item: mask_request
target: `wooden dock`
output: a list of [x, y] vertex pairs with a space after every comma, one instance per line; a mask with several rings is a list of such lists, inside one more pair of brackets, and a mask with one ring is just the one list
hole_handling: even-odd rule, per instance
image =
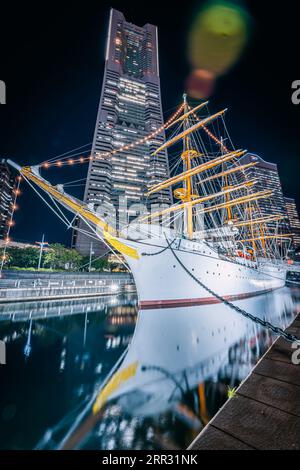
[[[227, 401], [215, 416], [192, 443], [189, 449], [200, 450], [254, 450], [283, 449], [300, 450], [300, 365], [292, 364], [292, 354], [297, 350], [292, 348], [292, 344], [279, 337], [258, 363], [251, 373], [239, 387], [234, 397]], [[286, 331], [300, 337], [300, 314]], [[297, 356], [300, 360], [300, 352]]]

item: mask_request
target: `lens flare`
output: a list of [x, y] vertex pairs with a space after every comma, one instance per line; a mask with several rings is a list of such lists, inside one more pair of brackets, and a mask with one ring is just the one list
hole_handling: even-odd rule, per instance
[[186, 90], [189, 96], [195, 99], [203, 99], [209, 96], [213, 93], [215, 84], [215, 76], [210, 72], [206, 70], [199, 69], [192, 72], [189, 76], [186, 81]]
[[213, 0], [208, 2], [197, 15], [188, 38], [188, 50], [190, 63], [193, 68], [199, 70], [205, 70], [217, 76], [222, 75], [238, 60], [249, 36], [249, 15], [244, 9], [230, 2], [220, 0], [218, 1]]

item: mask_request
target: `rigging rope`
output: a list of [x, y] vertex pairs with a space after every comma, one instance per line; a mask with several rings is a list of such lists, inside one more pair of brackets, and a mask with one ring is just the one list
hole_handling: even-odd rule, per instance
[[[278, 251], [278, 246], [275, 241], [272, 249], [272, 241], [264, 238], [258, 241], [259, 245], [261, 245], [261, 249], [265, 256], [271, 259], [271, 255], [272, 251]], [[229, 152], [229, 150], [223, 142], [224, 141], [219, 139], [205, 126], [203, 126], [204, 131], [208, 134], [210, 138], [216, 142], [220, 147], [220, 148], [226, 152]], [[221, 116], [222, 121], [225, 132], [233, 149], [235, 148], [227, 128], [224, 116]], [[266, 223], [262, 223], [260, 226], [262, 231], [263, 237], [264, 237], [268, 234], [270, 229]], [[252, 203], [258, 213], [262, 216], [262, 211], [257, 201], [255, 201]], [[241, 170], [244, 177], [246, 181], [249, 179], [245, 170]], [[192, 116], [199, 122], [199, 119], [195, 112], [192, 112]], [[237, 212], [241, 217], [241, 208], [236, 207]], [[263, 246], [263, 240], [266, 245], [269, 249], [267, 251]], [[238, 165], [234, 158], [233, 165]], [[234, 181], [237, 181], [236, 175], [235, 177], [233, 177]], [[216, 121], [219, 127], [219, 120]], [[251, 203], [249, 203], [249, 207], [251, 207]], [[251, 188], [249, 192], [252, 192]], [[211, 124], [214, 125], [214, 123]]]
[[[53, 162], [62, 157], [67, 158], [73, 156], [81, 154], [79, 153], [72, 153], [71, 155], [71, 152], [76, 152], [76, 151], [88, 146], [91, 146], [92, 142], [90, 142], [86, 144], [75, 148], [63, 153], [49, 159], [48, 159], [41, 163], [41, 165], [44, 163], [49, 162]], [[81, 150], [81, 153], [84, 153], [90, 150], [88, 149], [86, 150]]]
[[[61, 160], [69, 159], [69, 161], [65, 162], [58, 160], [59, 156], [49, 160], [45, 161], [38, 165], [48, 169], [52, 165], [61, 167], [68, 164], [72, 164], [83, 163], [90, 160], [106, 158], [121, 152], [127, 150], [131, 149], [139, 145], [147, 143], [148, 140], [158, 135], [164, 130], [168, 128], [172, 122], [176, 119], [183, 109], [184, 105], [182, 103], [175, 113], [163, 124], [154, 131], [146, 136], [139, 139], [129, 144], [127, 144], [121, 147], [108, 152], [101, 153], [97, 153], [93, 156], [83, 157], [74, 160], [70, 157], [73, 155], [68, 155], [71, 151], [65, 153], [60, 155], [62, 156], [67, 155]], [[85, 145], [90, 145], [89, 143]], [[80, 153], [87, 152], [84, 151]]]
[[101, 240], [105, 244], [109, 251], [111, 251], [117, 258], [126, 268], [126, 269], [130, 270], [128, 266], [123, 259], [119, 257], [117, 253], [114, 250], [99, 233], [96, 232], [96, 231], [87, 220], [84, 219], [80, 214], [76, 214], [73, 220], [77, 217], [84, 221], [85, 224], [91, 229], [93, 233], [81, 229], [77, 226], [73, 226], [59, 207], [54, 199], [50, 196], [49, 196], [59, 212], [56, 211], [48, 202], [37, 190], [31, 182], [23, 175], [23, 177], [36, 193], [45, 203], [55, 214], [68, 228], [72, 227], [76, 231], [84, 233], [92, 238], [97, 240], [97, 241]]

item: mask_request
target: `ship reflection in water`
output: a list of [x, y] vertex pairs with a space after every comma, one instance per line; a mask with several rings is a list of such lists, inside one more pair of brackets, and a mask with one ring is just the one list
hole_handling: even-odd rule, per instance
[[[7, 364], [1, 367], [1, 447], [8, 449], [36, 448], [41, 449], [185, 449], [196, 435], [226, 401], [229, 388], [235, 387], [246, 376], [274, 339], [270, 333], [222, 304], [202, 306], [137, 311], [136, 297], [127, 295], [76, 301], [19, 305], [12, 317], [11, 306], [2, 306], [1, 316], [7, 319], [0, 323], [0, 338], [7, 342]], [[275, 292], [236, 302], [242, 308], [281, 327], [288, 325], [297, 311], [298, 291], [285, 288]]]

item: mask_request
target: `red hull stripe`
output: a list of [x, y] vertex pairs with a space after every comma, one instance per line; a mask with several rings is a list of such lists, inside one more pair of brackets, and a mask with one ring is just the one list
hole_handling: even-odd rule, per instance
[[[147, 309], [158, 308], [185, 307], [199, 305], [207, 305], [221, 303], [221, 301], [214, 297], [201, 297], [203, 298], [180, 299], [159, 300], [155, 300], [143, 301], [139, 302], [139, 308], [143, 310]], [[273, 289], [267, 289], [259, 291], [234, 295], [227, 295], [223, 296], [224, 300], [233, 301], [245, 299], [268, 293], [279, 288], [275, 288]]]

